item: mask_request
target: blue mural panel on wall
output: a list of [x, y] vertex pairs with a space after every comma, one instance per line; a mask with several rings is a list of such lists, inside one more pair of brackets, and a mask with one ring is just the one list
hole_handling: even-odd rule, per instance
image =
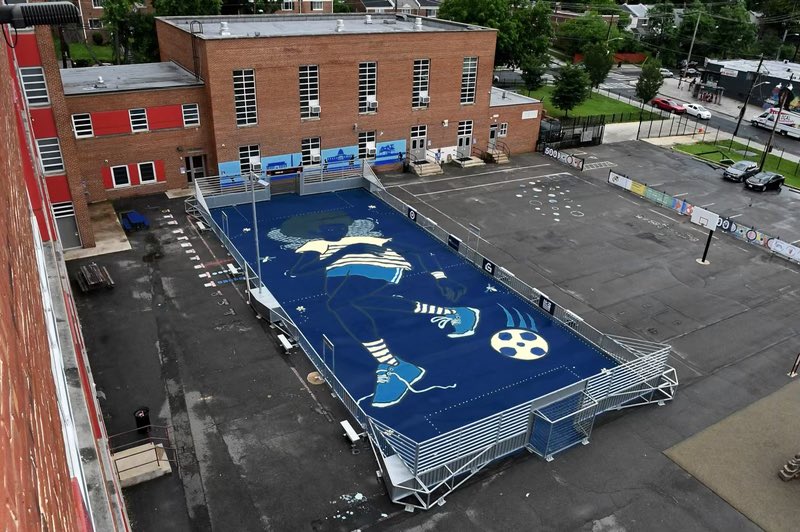
[[348, 146], [344, 147], [331, 149], [323, 149], [321, 153], [323, 164], [327, 170], [334, 170], [360, 166], [360, 161], [358, 158], [358, 146]]
[[397, 140], [378, 142], [376, 146], [376, 156], [374, 162], [375, 165], [380, 165], [396, 163], [400, 161], [405, 157], [406, 151], [406, 142], [403, 138], [402, 140]]

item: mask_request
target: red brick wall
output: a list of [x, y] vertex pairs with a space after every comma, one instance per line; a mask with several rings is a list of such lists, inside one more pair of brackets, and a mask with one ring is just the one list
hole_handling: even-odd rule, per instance
[[[489, 108], [492, 115], [500, 115], [492, 121], [499, 124], [508, 122], [508, 137], [498, 137], [498, 141], [504, 142], [512, 154], [529, 152], [534, 151], [539, 134], [542, 112], [542, 103], [524, 104]], [[537, 110], [537, 119], [522, 119], [522, 112]]]
[[[28, 154], [22, 154], [17, 139], [16, 107], [10, 82], [0, 83], [0, 215], [0, 275], [4, 280], [0, 285], [0, 481], [1, 491], [0, 530], [19, 531], [44, 530], [62, 531], [81, 530], [77, 510], [79, 502], [72, 490], [57, 406], [36, 265], [29, 206], [24, 180], [19, 170]], [[11, 77], [5, 43], [0, 39], [0, 78], [8, 81]]]
[[[207, 41], [203, 67], [212, 110], [216, 150], [219, 161], [238, 160], [238, 145], [261, 144], [262, 155], [300, 152], [300, 139], [320, 136], [323, 149], [357, 144], [358, 136], [354, 124], [362, 131], [375, 130], [379, 132], [378, 141], [409, 139], [411, 125], [427, 124], [432, 147], [456, 145], [458, 120], [474, 120], [474, 136], [484, 144], [488, 138], [489, 102], [496, 35], [494, 31], [422, 32], [402, 34], [383, 34], [378, 38], [350, 34], [288, 38], [252, 38]], [[232, 69], [254, 68], [256, 72], [258, 125], [238, 128], [235, 122]], [[299, 111], [298, 64], [319, 64], [321, 119], [301, 121]], [[371, 60], [378, 61], [378, 112], [373, 115], [358, 115], [358, 62]], [[430, 89], [431, 102], [428, 110], [411, 110], [413, 59], [429, 58], [431, 62]], [[479, 56], [479, 66], [475, 104], [461, 106], [460, 99], [462, 61], [464, 56]], [[163, 58], [169, 59], [169, 49], [162, 48]], [[345, 25], [363, 23], [346, 18]], [[449, 127], [442, 126], [443, 120], [449, 120]]]
[[[153, 90], [78, 96], [69, 96], [65, 98], [68, 114], [119, 111], [126, 113], [130, 108], [152, 108], [165, 105], [179, 105], [185, 103], [198, 103], [201, 126], [112, 135], [76, 140], [70, 130], [69, 134], [78, 149], [78, 172], [85, 184], [88, 202], [92, 202], [138, 195], [144, 195], [187, 186], [186, 176], [179, 171], [184, 164], [184, 157], [203, 153], [207, 154], [211, 148], [210, 138], [211, 128], [207, 122], [210, 116], [205, 100], [205, 93], [202, 87], [193, 88]], [[114, 166], [148, 161], [164, 161], [166, 181], [111, 190], [107, 190], [103, 183], [103, 169]]]

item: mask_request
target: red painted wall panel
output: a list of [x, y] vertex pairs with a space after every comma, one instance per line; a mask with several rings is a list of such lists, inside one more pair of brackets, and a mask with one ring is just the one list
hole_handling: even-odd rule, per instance
[[103, 182], [105, 189], [113, 189], [113, 183], [111, 171], [110, 167], [101, 167], [101, 173]]
[[55, 203], [72, 201], [71, 195], [66, 175], [62, 175], [60, 176], [48, 176], [46, 179], [46, 185], [51, 203]]
[[163, 159], [154, 161], [156, 176], [156, 181], [162, 182], [167, 180], [166, 179], [165, 165]]
[[14, 50], [18, 63], [20, 67], [39, 66], [43, 66], [39, 52], [35, 34], [31, 33], [21, 33], [17, 35], [18, 39], [16, 46]]
[[58, 136], [53, 114], [51, 108], [31, 108], [30, 113], [33, 131], [35, 139], [53, 138]]
[[129, 177], [131, 186], [136, 186], [140, 184], [140, 180], [139, 176], [138, 165], [136, 164], [128, 164]]
[[91, 113], [92, 124], [95, 136], [130, 133], [131, 131], [129, 115], [127, 110], [120, 110], [118, 111], [96, 112]]
[[146, 109], [148, 121], [149, 129], [152, 130], [172, 128], [183, 128], [182, 105], [170, 105], [168, 106], [150, 107]]

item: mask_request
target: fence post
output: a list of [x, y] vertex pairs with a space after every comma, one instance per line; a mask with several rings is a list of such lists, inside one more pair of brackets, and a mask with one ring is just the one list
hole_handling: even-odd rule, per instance
[[714, 142], [714, 145], [717, 145], [719, 133], [719, 131], [721, 130], [717, 129]]
[[749, 152], [749, 148], [751, 140], [751, 138], [749, 138], [748, 137], [746, 146], [745, 151], [747, 153]]
[[776, 170], [780, 170], [780, 165], [783, 159], [784, 153], [785, 153], [785, 149], [782, 149], [780, 157], [779, 157], [777, 166]]

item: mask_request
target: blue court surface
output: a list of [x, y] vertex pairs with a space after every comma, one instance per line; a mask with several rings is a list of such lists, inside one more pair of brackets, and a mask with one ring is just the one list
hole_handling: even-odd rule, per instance
[[[324, 333], [335, 346], [333, 355], [329, 351], [325, 362], [369, 416], [419, 442], [554, 391], [617, 365], [618, 363], [482, 272], [365, 189], [308, 196], [282, 195], [257, 204], [263, 281], [322, 357]], [[219, 227], [226, 212], [229, 238], [255, 270], [256, 259], [251, 204], [213, 209], [212, 214]]]

